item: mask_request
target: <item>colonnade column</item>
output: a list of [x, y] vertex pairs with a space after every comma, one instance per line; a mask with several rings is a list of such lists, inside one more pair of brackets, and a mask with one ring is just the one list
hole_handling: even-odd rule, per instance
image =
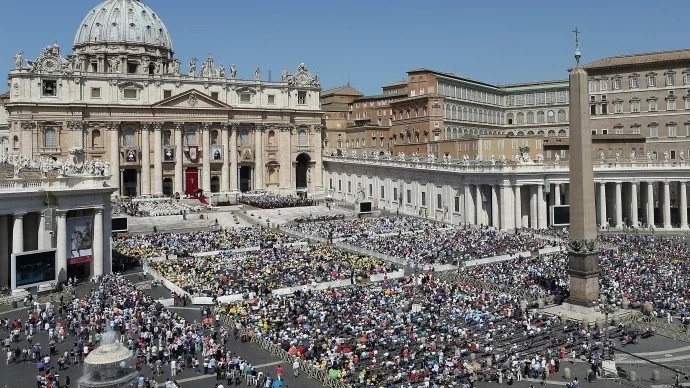
[[67, 224], [66, 226], [67, 211], [56, 210], [57, 224], [57, 259], [58, 281], [64, 281], [67, 279]]
[[680, 199], [679, 203], [680, 221], [680, 229], [688, 229], [687, 203], [687, 182], [681, 181], [679, 184], [679, 193]]
[[10, 287], [9, 277], [10, 269], [9, 262], [10, 264], [9, 258], [10, 252], [8, 243], [9, 239], [8, 220], [9, 216], [5, 215], [0, 215], [0, 239], [6, 243], [0, 244], [0, 285]]
[[500, 188], [500, 200], [501, 204], [500, 217], [500, 221], [501, 229], [505, 230], [514, 228], [515, 226], [513, 210], [512, 204], [513, 202], [513, 194], [512, 189], [509, 183], [504, 183]]
[[264, 176], [265, 168], [263, 160], [263, 155], [264, 151], [263, 146], [263, 134], [264, 126], [261, 124], [255, 124], [255, 148], [254, 146], [255, 153], [255, 175], [254, 188], [258, 190], [264, 189]]
[[638, 221], [639, 217], [638, 212], [638, 190], [636, 182], [631, 182], [631, 215], [630, 226], [636, 228], [639, 226]]
[[655, 221], [654, 210], [655, 206], [654, 195], [654, 182], [646, 182], [647, 190], [647, 194], [646, 198], [647, 202], [646, 211], [647, 221], [648, 225], [653, 226], [655, 225]]
[[237, 138], [238, 124], [232, 124], [230, 131], [230, 144], [229, 148], [230, 156], [230, 179], [230, 192], [238, 192], [238, 159], [237, 142]]
[[536, 185], [530, 185], [530, 211], [529, 218], [530, 228], [537, 229], [539, 224], [538, 221], [538, 213], [537, 192]]
[[103, 235], [104, 231], [103, 226], [103, 216], [104, 212], [103, 208], [96, 208], [94, 216], [93, 237], [93, 262], [94, 276], [99, 276], [103, 275], [104, 261], [104, 252], [103, 245], [104, 247]]
[[183, 176], [183, 164], [184, 160], [183, 143], [183, 137], [184, 123], [175, 123], [174, 127], [175, 145], [175, 155], [174, 180], [175, 180], [174, 184], [175, 192], [180, 194], [182, 196], [184, 195]]
[[554, 205], [561, 205], [561, 185], [559, 184], [554, 184]]
[[162, 123], [154, 123], [153, 127], [154, 133], [154, 143], [153, 147], [154, 161], [154, 172], [153, 185], [152, 190], [154, 195], [159, 196], [163, 194], [162, 185], [163, 180], [162, 155]]
[[616, 228], [622, 228], [623, 226], [622, 213], [623, 215], [622, 208], [623, 204], [622, 199], [622, 182], [615, 182], [615, 199], [614, 197], [615, 203], [615, 217], [614, 224]]
[[500, 228], [500, 219], [501, 219], [500, 215], [498, 197], [498, 185], [491, 185], [491, 226], [496, 228]]
[[606, 193], [606, 183], [599, 183], [599, 205], [598, 209], [599, 213], [599, 222], [602, 227], [607, 225], [608, 219], [607, 221], [607, 217], [606, 200], [607, 202]]
[[664, 181], [663, 184], [663, 228], [671, 228], [671, 219], [670, 196], [670, 186], [668, 181]]
[[150, 125], [149, 123], [143, 123], [141, 127], [141, 152], [142, 156], [141, 161], [141, 195], [151, 195], [151, 184], [150, 173], [151, 171], [150, 154], [149, 129]]
[[514, 192], [515, 214], [515, 228], [518, 229], [523, 227], [522, 222], [522, 204], [521, 185], [515, 185]]
[[38, 225], [37, 242], [37, 249], [39, 250], [46, 249], [45, 244], [45, 216], [44, 211], [39, 211]]
[[230, 152], [228, 130], [229, 125], [226, 122], [221, 125], [221, 139], [223, 150], [223, 162], [221, 170], [221, 192], [226, 193], [230, 191], [229, 180], [229, 170]]
[[465, 200], [465, 222], [468, 224], [475, 224], [475, 209], [472, 192], [472, 185], [466, 184], [464, 188], [465, 196], [464, 194]]
[[21, 213], [16, 213], [18, 214], [14, 214], [13, 229], [13, 234], [12, 253], [20, 253], [24, 251], [24, 241], [23, 224], [25, 214]]
[[538, 216], [538, 229], [547, 229], [548, 225], [547, 203], [544, 191], [544, 184], [538, 184], [537, 187]]
[[211, 192], [211, 166], [210, 162], [212, 157], [212, 152], [210, 144], [210, 124], [205, 123], [201, 125], [202, 135], [202, 178], [201, 182], [204, 195], [209, 196]]
[[112, 163], [111, 170], [111, 177], [110, 179], [111, 187], [118, 188], [116, 193], [121, 193], [120, 180], [120, 158], [119, 135], [119, 123], [115, 122], [107, 123], [107, 129], [109, 133], [110, 141], [110, 162]]
[[484, 206], [482, 194], [482, 185], [475, 185], [475, 198], [476, 208], [475, 206], [476, 212], [476, 225], [485, 225], [484, 212]]

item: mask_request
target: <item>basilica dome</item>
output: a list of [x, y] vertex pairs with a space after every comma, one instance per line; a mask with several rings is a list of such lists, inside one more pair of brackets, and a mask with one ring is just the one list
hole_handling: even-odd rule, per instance
[[153, 10], [138, 0], [106, 0], [97, 6], [87, 14], [77, 31], [74, 42], [74, 49], [95, 44], [118, 44], [139, 45], [153, 47], [165, 52], [173, 52], [172, 42], [168, 31], [163, 22]]

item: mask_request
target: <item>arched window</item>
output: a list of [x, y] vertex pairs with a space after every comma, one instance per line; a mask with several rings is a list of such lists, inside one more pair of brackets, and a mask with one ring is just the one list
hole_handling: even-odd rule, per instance
[[99, 130], [98, 129], [94, 129], [91, 134], [91, 144], [92, 148], [98, 148], [102, 147], [101, 140], [101, 134]]
[[457, 112], [456, 107], [457, 106], [453, 105], [451, 107], [451, 114], [450, 119], [454, 119], [453, 120], [457, 119]]
[[561, 109], [557, 112], [558, 122], [565, 122], [566, 120], [566, 114], [565, 110]]
[[537, 135], [544, 136], [544, 130], [539, 130], [537, 133]]
[[527, 135], [530, 136], [534, 136], [534, 132], [530, 130], [530, 131], [527, 132]]
[[480, 122], [484, 122], [484, 116], [483, 118], [484, 113], [485, 112], [481, 109], [478, 110], [478, 114], [477, 121]]
[[533, 124], [534, 122], [534, 113], [530, 111], [531, 112], [528, 112], [526, 116], [527, 124]]
[[523, 131], [519, 131], [517, 134], [517, 136], [524, 136], [524, 132]]
[[216, 130], [212, 130], [210, 134], [210, 144], [213, 145], [217, 145], [218, 143], [218, 131]]
[[447, 119], [451, 119], [451, 109], [449, 104], [446, 104], [445, 109], [445, 118]]
[[275, 146], [275, 131], [271, 130], [268, 132], [268, 136], [267, 141], [269, 146]]
[[537, 114], [537, 123], [544, 123], [545, 121], [545, 115], [544, 111], [538, 111]]
[[513, 113], [508, 113], [506, 117], [507, 119], [507, 124], [510, 125], [514, 124], [514, 117]]
[[248, 146], [249, 144], [249, 131], [246, 129], [241, 129], [240, 132], [240, 145], [243, 146]]
[[13, 139], [13, 148], [19, 148], [19, 140], [18, 136], [14, 136]]
[[132, 128], [126, 128], [124, 131], [124, 139], [123, 139], [125, 148], [126, 147], [132, 147], [136, 146], [135, 130]]
[[556, 120], [555, 113], [553, 110], [549, 110], [547, 113], [547, 122], [552, 123], [554, 123]]
[[548, 133], [548, 137], [554, 137], [556, 136], [556, 132], [553, 130], [549, 130]]
[[524, 114], [523, 112], [519, 112], [518, 114], [517, 112], [517, 124], [524, 124]]
[[308, 140], [308, 135], [306, 131], [307, 130], [300, 130], [298, 133], [298, 145], [301, 146], [307, 146], [309, 145]]
[[567, 131], [565, 129], [561, 129], [560, 131], [559, 129], [558, 136], [561, 137], [566, 137], [567, 135]]

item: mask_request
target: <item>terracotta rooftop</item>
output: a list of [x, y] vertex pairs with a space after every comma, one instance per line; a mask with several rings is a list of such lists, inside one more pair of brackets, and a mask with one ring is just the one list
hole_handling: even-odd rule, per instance
[[617, 56], [604, 58], [584, 65], [583, 68], [587, 70], [636, 65], [662, 63], [667, 62], [686, 61], [690, 61], [690, 49], [681, 49], [677, 50], [656, 52]]

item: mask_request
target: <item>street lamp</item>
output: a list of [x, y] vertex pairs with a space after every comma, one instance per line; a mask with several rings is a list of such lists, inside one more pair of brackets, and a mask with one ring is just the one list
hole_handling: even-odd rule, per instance
[[618, 309], [617, 303], [613, 296], [612, 296], [607, 293], [601, 295], [599, 301], [598, 300], [600, 312], [604, 314], [605, 318], [604, 323], [604, 342], [602, 354], [602, 360], [612, 360], [611, 351], [611, 344], [609, 336], [609, 315], [615, 313]]

